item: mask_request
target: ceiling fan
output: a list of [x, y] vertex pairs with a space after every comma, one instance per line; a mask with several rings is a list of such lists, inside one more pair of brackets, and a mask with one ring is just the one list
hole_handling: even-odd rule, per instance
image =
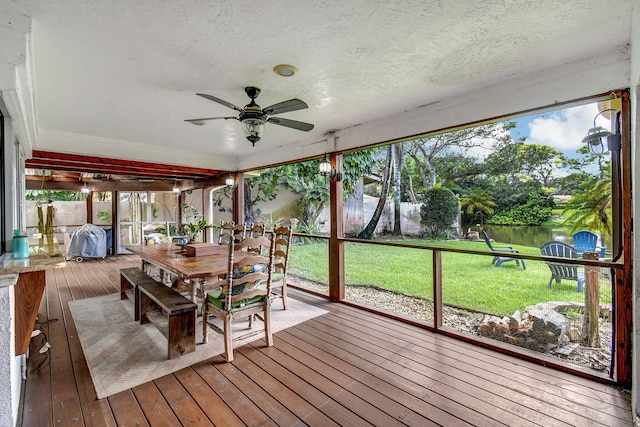
[[218, 103], [235, 110], [240, 113], [238, 117], [215, 117], [192, 119], [184, 120], [195, 125], [204, 125], [206, 120], [225, 119], [235, 119], [241, 122], [244, 135], [254, 146], [256, 142], [260, 140], [264, 131], [264, 127], [267, 122], [303, 131], [309, 131], [313, 129], [315, 125], [299, 121], [284, 118], [268, 117], [274, 115], [308, 108], [307, 104], [301, 100], [296, 98], [281, 102], [270, 106], [263, 109], [255, 103], [255, 99], [261, 92], [259, 88], [250, 86], [245, 88], [246, 93], [252, 100], [243, 109], [231, 103], [210, 95], [199, 93], [197, 95]]

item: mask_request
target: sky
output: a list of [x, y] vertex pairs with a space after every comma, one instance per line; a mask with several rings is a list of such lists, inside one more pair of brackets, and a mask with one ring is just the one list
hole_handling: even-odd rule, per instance
[[[523, 137], [526, 138], [525, 143], [550, 146], [561, 152], [568, 158], [577, 158], [582, 156], [576, 151], [585, 144], [581, 141], [587, 134], [588, 130], [594, 127], [594, 118], [596, 118], [595, 126], [601, 126], [611, 131], [611, 121], [602, 114], [598, 115], [599, 111], [597, 102], [569, 108], [565, 108], [510, 120], [516, 123], [516, 127], [509, 131], [512, 139], [516, 141]], [[461, 149], [465, 155], [471, 155], [483, 160], [491, 151], [486, 147], [491, 144], [480, 144], [476, 147]], [[554, 174], [558, 176], [564, 176], [570, 174], [571, 170], [555, 169]], [[587, 167], [586, 172], [596, 173], [598, 164], [594, 163], [591, 167]], [[607, 152], [604, 156], [610, 156]]]
[[[576, 151], [584, 144], [582, 140], [589, 129], [593, 127], [593, 119], [598, 113], [597, 103], [584, 105], [550, 112], [538, 115], [525, 117], [515, 120], [517, 127], [510, 132], [514, 139], [524, 136], [527, 143], [551, 146], [562, 152], [568, 157], [578, 157]], [[596, 118], [596, 125], [611, 129], [610, 120], [601, 115]]]

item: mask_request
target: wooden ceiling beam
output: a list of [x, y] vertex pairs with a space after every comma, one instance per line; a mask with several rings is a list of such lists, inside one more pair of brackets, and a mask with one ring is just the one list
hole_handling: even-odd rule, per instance
[[222, 172], [217, 170], [202, 168], [136, 161], [100, 157], [51, 152], [47, 151], [33, 150], [31, 162], [37, 164], [36, 160], [49, 164], [63, 162], [67, 165], [74, 164], [81, 168], [94, 168], [98, 169], [102, 166], [119, 167], [123, 170], [128, 170], [133, 172], [140, 171], [147, 171], [166, 176], [178, 176], [209, 177], [217, 175]]
[[[89, 190], [96, 192], [117, 191], [172, 191], [173, 186], [173, 182], [167, 181], [148, 182], [126, 181], [92, 181], [88, 183]], [[59, 181], [47, 181], [43, 187], [41, 182], [36, 180], [26, 180], [26, 190], [53, 190], [80, 191], [84, 183], [77, 182]]]
[[40, 169], [55, 171], [59, 170], [64, 171], [86, 173], [143, 177], [159, 179], [177, 180], [186, 179], [206, 179], [216, 175], [202, 175], [195, 173], [140, 169], [136, 168], [126, 168], [118, 166], [98, 164], [90, 165], [80, 165], [76, 163], [59, 160], [57, 161], [46, 161], [38, 159], [30, 159], [26, 161], [27, 168]]
[[[81, 183], [79, 177], [63, 176], [56, 175], [44, 177], [44, 182], [70, 182]], [[25, 178], [28, 181], [43, 182], [43, 177], [41, 176], [26, 175]]]

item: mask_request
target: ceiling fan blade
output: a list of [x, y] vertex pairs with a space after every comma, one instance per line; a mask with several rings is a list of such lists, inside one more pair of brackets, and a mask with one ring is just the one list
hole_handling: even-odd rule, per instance
[[203, 125], [205, 121], [211, 120], [222, 119], [226, 119], [224, 120], [231, 119], [237, 119], [237, 117], [208, 117], [210, 118], [205, 118], [189, 119], [185, 120], [185, 122], [189, 122], [196, 125]]
[[240, 112], [244, 111], [239, 107], [235, 105], [223, 100], [208, 94], [197, 93], [196, 95], [203, 97], [209, 100], [213, 101]]
[[272, 117], [268, 119], [269, 123], [277, 124], [278, 125], [287, 127], [303, 131], [309, 131], [313, 129], [315, 125], [299, 121], [282, 118], [274, 118]]
[[264, 114], [270, 115], [274, 115], [308, 108], [308, 105], [303, 101], [299, 99], [291, 99], [267, 107], [262, 110]]

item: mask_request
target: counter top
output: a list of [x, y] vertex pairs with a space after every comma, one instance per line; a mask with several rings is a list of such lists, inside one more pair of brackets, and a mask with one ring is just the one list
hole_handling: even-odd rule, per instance
[[0, 275], [17, 274], [45, 270], [52, 268], [60, 268], [66, 266], [66, 260], [64, 254], [64, 245], [61, 246], [53, 236], [44, 236], [40, 238], [29, 237], [29, 258], [19, 259], [14, 259], [11, 253], [4, 253], [0, 259]]

